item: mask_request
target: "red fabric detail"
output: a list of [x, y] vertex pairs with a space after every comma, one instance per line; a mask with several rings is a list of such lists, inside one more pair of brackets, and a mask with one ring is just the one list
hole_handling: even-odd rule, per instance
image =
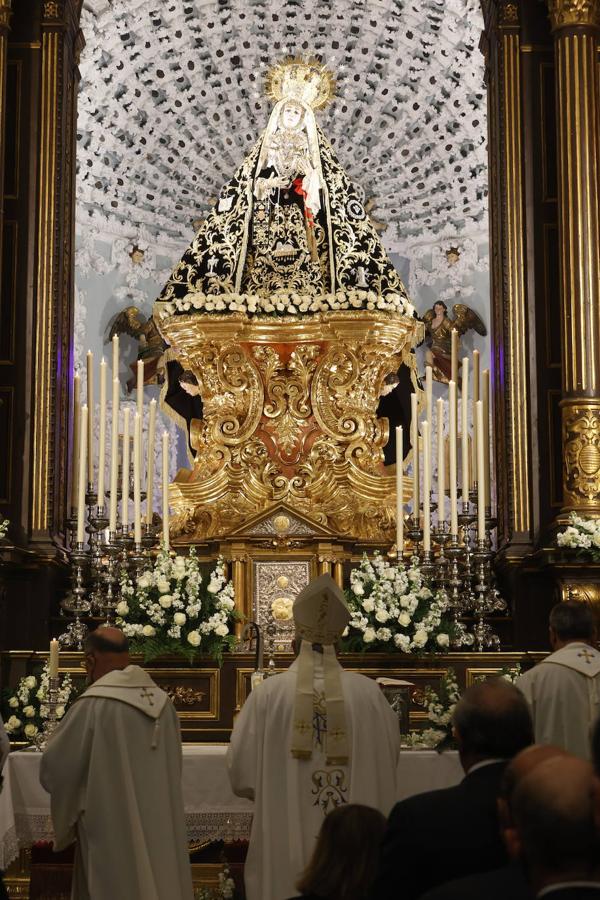
[[295, 192], [305, 200], [305, 216], [309, 227], [314, 228], [314, 220], [312, 212], [306, 204], [307, 193], [302, 186], [303, 177], [298, 177], [293, 181], [292, 185]]

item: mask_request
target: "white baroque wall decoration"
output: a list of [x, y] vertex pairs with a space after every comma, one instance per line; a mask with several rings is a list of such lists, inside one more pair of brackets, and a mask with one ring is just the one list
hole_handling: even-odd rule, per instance
[[[338, 87], [335, 101], [319, 116], [320, 124], [350, 175], [364, 192], [372, 218], [381, 224], [383, 241], [396, 260], [400, 259], [419, 313], [425, 311], [434, 294], [445, 291], [450, 305], [456, 292], [471, 299], [486, 322], [487, 218], [486, 101], [479, 38], [483, 23], [478, 0], [286, 0], [85, 0], [82, 23], [86, 45], [82, 55], [78, 116], [77, 283], [86, 312], [86, 342], [76, 339], [77, 362], [90, 345], [99, 355], [110, 319], [126, 305], [138, 305], [146, 317], [168, 274], [227, 180], [266, 124], [270, 106], [262, 91], [267, 65], [290, 53], [316, 55], [336, 72]], [[125, 340], [121, 375], [135, 358], [135, 346]], [[458, 264], [448, 268], [444, 254], [450, 245], [461, 248]]]

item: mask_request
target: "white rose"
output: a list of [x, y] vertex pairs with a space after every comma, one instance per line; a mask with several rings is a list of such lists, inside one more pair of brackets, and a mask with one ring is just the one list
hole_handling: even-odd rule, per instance
[[211, 580], [207, 587], [208, 592], [214, 594], [218, 592], [220, 588], [220, 582], [215, 580]]
[[161, 594], [168, 594], [171, 588], [168, 580], [163, 578], [158, 580], [157, 584], [157, 588]]
[[181, 626], [181, 625], [185, 624], [187, 618], [185, 614], [180, 612], [176, 612], [178, 613], [175, 613], [173, 618], [174, 624]]
[[365, 629], [365, 631], [363, 635], [363, 639], [365, 643], [369, 643], [374, 641], [376, 636], [375, 630], [369, 627]]
[[151, 578], [148, 573], [145, 573], [139, 577], [137, 581], [138, 586], [142, 589], [146, 589], [150, 587], [151, 583]]
[[9, 699], [8, 704], [11, 708], [17, 708], [19, 704], [19, 702], [17, 698], [13, 696]]
[[172, 596], [169, 594], [165, 594], [160, 597], [159, 601], [160, 605], [163, 609], [167, 609], [171, 607], [173, 600]]
[[384, 609], [378, 609], [375, 616], [376, 620], [381, 623], [385, 623], [390, 617], [388, 611]]
[[65, 707], [61, 705], [61, 706], [56, 707], [56, 715], [59, 719], [63, 717], [65, 713]]
[[173, 566], [176, 568], [185, 568], [186, 562], [185, 558], [183, 556], [179, 555], [178, 554], [173, 561]]
[[192, 646], [197, 647], [201, 641], [201, 637], [198, 631], [194, 630], [194, 631], [189, 632], [187, 636], [187, 640]]
[[363, 596], [364, 594], [364, 590], [361, 584], [357, 584], [352, 587], [353, 593], [357, 596]]
[[33, 689], [37, 685], [37, 681], [35, 677], [33, 676], [29, 676], [24, 679], [24, 683], [27, 688], [29, 689]]
[[444, 647], [449, 646], [449, 635], [445, 633], [439, 633], [436, 638], [438, 645]]
[[215, 632], [218, 636], [223, 637], [227, 636], [229, 634], [229, 630], [227, 626], [223, 622], [216, 627]]
[[26, 718], [33, 718], [35, 715], [35, 710], [33, 706], [29, 705], [23, 708], [23, 713]]
[[24, 731], [26, 738], [32, 738], [38, 733], [38, 728], [34, 723], [30, 723], [25, 726]]
[[17, 730], [21, 727], [22, 723], [20, 719], [13, 715], [8, 720], [5, 724], [6, 730], [10, 733]]
[[408, 627], [411, 622], [411, 618], [409, 614], [404, 610], [398, 617], [398, 623], [403, 627]]
[[156, 633], [156, 629], [152, 626], [148, 624], [144, 626], [143, 625], [142, 634], [147, 637], [151, 637], [155, 635]]
[[117, 604], [116, 611], [117, 615], [122, 616], [120, 617], [126, 616], [129, 612], [129, 607], [126, 601], [121, 601]]
[[423, 629], [418, 629], [413, 638], [413, 642], [415, 646], [420, 647], [424, 647], [428, 640], [428, 633]]
[[363, 601], [362, 606], [366, 613], [367, 612], [371, 612], [375, 609], [375, 605], [374, 601], [370, 598], [367, 598], [367, 599]]

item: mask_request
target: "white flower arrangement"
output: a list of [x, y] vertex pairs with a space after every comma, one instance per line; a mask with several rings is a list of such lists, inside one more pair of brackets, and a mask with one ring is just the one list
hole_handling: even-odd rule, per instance
[[[454, 669], [450, 668], [441, 675], [438, 692], [434, 690], [430, 685], [426, 685], [419, 704], [425, 708], [427, 713], [427, 722], [430, 727], [420, 730], [413, 731], [408, 734], [406, 744], [412, 749], [432, 749], [439, 748], [442, 743], [445, 749], [453, 744], [452, 733], [452, 720], [455, 708], [460, 696], [460, 690]], [[522, 673], [520, 665], [513, 667], [505, 667], [498, 673], [498, 677], [504, 678], [513, 684]], [[483, 674], [475, 677], [475, 681], [485, 681], [490, 676]]]
[[5, 520], [0, 521], [0, 540], [4, 538], [6, 536], [8, 529], [10, 523], [8, 519], [3, 519]]
[[466, 641], [461, 628], [448, 615], [448, 602], [441, 593], [434, 594], [427, 584], [416, 561], [412, 560], [408, 567], [389, 561], [377, 552], [372, 559], [364, 556], [359, 568], [351, 573], [348, 601], [352, 618], [344, 634], [344, 650], [398, 651], [405, 653], [441, 653]]
[[132, 651], [143, 653], [146, 661], [164, 654], [185, 655], [190, 661], [199, 653], [212, 656], [220, 661], [223, 654], [235, 640], [232, 628], [235, 617], [234, 585], [227, 579], [224, 562], [221, 558], [207, 580], [203, 578], [196, 554], [192, 547], [188, 556], [171, 556], [161, 549], [153, 566], [144, 570], [134, 581], [127, 575], [121, 582], [121, 600], [117, 607], [117, 623], [130, 640]]
[[596, 561], [600, 561], [600, 519], [585, 518], [571, 512], [570, 519], [570, 524], [562, 531], [557, 534], [556, 541], [559, 547], [569, 548], [578, 550], [582, 556], [590, 557]]
[[[32, 740], [42, 728], [49, 715], [49, 710], [45, 702], [48, 694], [49, 685], [48, 662], [46, 662], [41, 673], [23, 676], [14, 691], [5, 690], [3, 700], [3, 709], [4, 727], [11, 740]], [[58, 694], [57, 718], [61, 719], [70, 705], [76, 698], [79, 692], [75, 687], [68, 673], [62, 676]]]
[[415, 316], [415, 310], [412, 304], [399, 293], [392, 292], [382, 295], [363, 289], [339, 290], [334, 293], [308, 295], [290, 291], [280, 291], [268, 295], [236, 293], [211, 294], [190, 290], [186, 297], [157, 304], [159, 318], [181, 313], [244, 313], [250, 316], [259, 315], [277, 316], [311, 314], [325, 312], [348, 310], [386, 311], [411, 316]]

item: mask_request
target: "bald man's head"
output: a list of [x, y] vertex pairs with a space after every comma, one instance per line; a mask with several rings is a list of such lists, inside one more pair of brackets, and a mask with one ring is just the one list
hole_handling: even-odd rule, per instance
[[129, 643], [127, 638], [120, 629], [110, 626], [102, 626], [89, 633], [85, 641], [84, 648], [86, 668], [90, 682], [94, 682], [111, 671], [125, 669], [129, 664]]
[[510, 759], [533, 742], [533, 730], [531, 718], [527, 704], [521, 692], [506, 680], [501, 678], [495, 678], [473, 685], [464, 692], [454, 711], [453, 723], [460, 752], [465, 768], [480, 760], [497, 758]]
[[567, 879], [580, 880], [592, 876], [598, 864], [598, 838], [594, 824], [591, 793], [593, 772], [589, 763], [568, 755], [555, 755], [534, 767], [515, 787], [511, 802], [516, 839], [512, 852], [524, 861], [536, 887]]
[[524, 749], [514, 757], [506, 768], [502, 779], [501, 792], [502, 797], [510, 804], [514, 791], [519, 783], [538, 766], [552, 758], [569, 756], [564, 749], [552, 745], [532, 744]]

